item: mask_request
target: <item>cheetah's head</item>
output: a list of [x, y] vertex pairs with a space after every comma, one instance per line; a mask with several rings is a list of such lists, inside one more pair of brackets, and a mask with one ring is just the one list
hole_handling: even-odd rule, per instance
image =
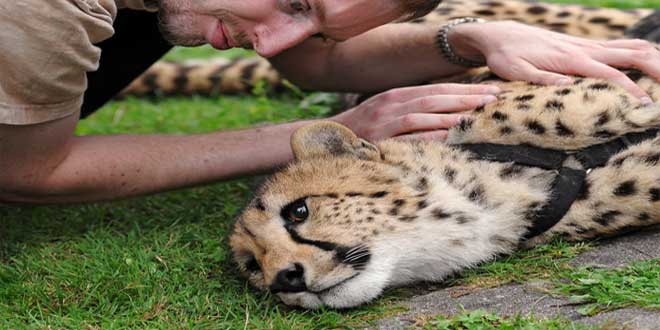
[[292, 145], [296, 160], [284, 170], [274, 175], [258, 192], [248, 207], [239, 215], [230, 242], [235, 259], [244, 275], [258, 288], [276, 293], [285, 304], [311, 308], [326, 306], [337, 308], [352, 307], [369, 301], [382, 293], [383, 289], [398, 282], [393, 273], [395, 267], [406, 255], [406, 246], [398, 238], [413, 225], [404, 218], [415, 208], [410, 200], [420, 192], [402, 183], [400, 169], [387, 163], [378, 147], [358, 137], [345, 127], [330, 121], [301, 128], [292, 136]]

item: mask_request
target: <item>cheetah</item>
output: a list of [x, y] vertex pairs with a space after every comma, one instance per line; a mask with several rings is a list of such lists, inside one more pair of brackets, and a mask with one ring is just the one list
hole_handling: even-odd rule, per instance
[[[241, 273], [257, 288], [273, 292], [287, 305], [309, 308], [349, 308], [369, 302], [391, 287], [404, 286], [420, 281], [441, 281], [449, 275], [520, 249], [544, 244], [558, 237], [568, 241], [580, 241], [620, 234], [660, 223], [660, 103], [645, 105], [620, 87], [599, 79], [575, 77], [571, 86], [544, 86], [501, 80], [484, 67], [471, 72], [464, 78], [472, 82], [497, 84], [502, 90], [497, 101], [473, 110], [470, 116], [450, 131], [446, 142], [385, 140], [375, 144], [359, 138], [345, 126], [327, 121], [303, 127], [293, 134], [291, 142], [295, 160], [266, 181], [246, 208], [238, 216], [229, 243]], [[660, 82], [635, 70], [625, 70], [626, 74], [648, 93], [656, 102], [660, 101]], [[657, 35], [660, 15], [659, 11], [636, 27], [643, 35]]]
[[[439, 26], [452, 19], [469, 16], [483, 18], [489, 20], [513, 20], [559, 32], [594, 39], [615, 39], [624, 37], [624, 31], [653, 11], [648, 9], [623, 10], [512, 0], [445, 0], [436, 10], [424, 17], [408, 23]], [[205, 60], [193, 60], [182, 62], [159, 61], [155, 64], [120, 93], [120, 97], [133, 96], [149, 96], [190, 95], [217, 96], [223, 94], [249, 93], [260, 81], [276, 92], [284, 90], [283, 78], [270, 64], [267, 60], [260, 58], [239, 58], [234, 59], [216, 58]], [[660, 42], [660, 36], [656, 36], [656, 41]]]
[[[389, 287], [406, 285], [419, 281], [441, 281], [448, 275], [516, 250], [545, 243], [558, 235], [571, 242], [609, 236], [660, 223], [660, 104], [643, 106], [619, 87], [594, 79], [579, 79], [571, 87], [537, 87], [514, 82], [500, 82], [506, 91], [496, 103], [475, 110], [472, 118], [451, 130], [447, 143], [388, 140], [373, 144], [359, 138], [348, 129], [334, 122], [323, 122], [299, 129], [291, 139], [296, 161], [270, 178], [257, 192], [253, 200], [238, 217], [229, 243], [242, 274], [256, 287], [276, 293], [285, 304], [307, 308], [329, 307], [346, 308], [369, 302]], [[647, 76], [637, 80], [656, 97], [660, 96], [660, 84]], [[585, 152], [598, 148], [606, 154]]]

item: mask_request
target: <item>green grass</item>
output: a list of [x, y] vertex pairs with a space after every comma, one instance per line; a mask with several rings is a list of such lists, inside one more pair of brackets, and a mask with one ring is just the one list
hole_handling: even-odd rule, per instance
[[180, 61], [190, 59], [195, 59], [217, 57], [233, 58], [240, 57], [246, 57], [255, 55], [254, 51], [239, 49], [232, 49], [220, 52], [208, 45], [190, 48], [180, 47], [176, 47], [169, 52], [164, 58], [165, 60], [174, 61]]
[[286, 94], [275, 98], [235, 96], [225, 96], [214, 99], [196, 97], [190, 98], [170, 98], [155, 102], [139, 99], [131, 98], [121, 102], [113, 102], [89, 120], [82, 121], [77, 131], [78, 134], [143, 133], [200, 133], [213, 131], [221, 129], [235, 129], [265, 123], [282, 122], [291, 121], [296, 119], [321, 117], [329, 113], [333, 104], [331, 99], [327, 101], [314, 97], [320, 94], [311, 94], [302, 100], [290, 94]]
[[587, 304], [580, 309], [581, 314], [592, 315], [604, 310], [610, 310], [624, 307], [635, 306], [656, 309], [660, 309], [660, 260], [656, 259], [648, 261], [635, 263], [622, 269], [609, 270], [584, 268], [565, 272], [563, 278], [569, 281], [557, 283], [558, 291], [571, 296], [572, 301]]
[[[316, 329], [360, 327], [403, 310], [394, 300], [413, 294], [415, 290], [394, 290], [371, 305], [347, 311], [304, 311], [285, 308], [269, 295], [253, 291], [238, 275], [227, 248], [227, 239], [233, 218], [248, 198], [257, 179], [244, 179], [176, 192], [118, 202], [71, 206], [32, 207], [0, 206], [0, 329], [68, 328], [73, 329], [161, 329], [184, 328], [215, 329]], [[329, 113], [334, 102], [316, 94], [307, 96], [295, 93], [269, 98], [259, 91], [256, 96], [233, 96], [216, 99], [188, 98], [149, 100], [130, 99], [110, 103], [95, 115], [80, 124], [77, 134], [152, 133], [196, 133], [224, 129], [234, 129], [266, 123], [324, 116]], [[657, 308], [660, 266], [657, 260], [618, 270], [572, 269], [567, 263], [578, 253], [590, 247], [557, 242], [529, 251], [525, 251], [469, 271], [450, 281], [445, 285], [491, 286], [534, 279], [559, 279], [557, 291], [585, 304], [582, 311], [586, 314], [627, 306]], [[531, 318], [503, 318], [483, 312], [467, 312], [454, 318], [430, 317], [418, 325], [432, 329], [492, 329], [496, 328], [551, 329], [569, 329], [574, 326], [562, 320], [538, 320]], [[217, 52], [209, 47], [177, 48], [166, 57], [171, 60], [217, 56]], [[659, 7], [659, 1], [585, 1], [584, 3], [631, 7]], [[251, 56], [252, 52], [232, 51], [221, 56]]]

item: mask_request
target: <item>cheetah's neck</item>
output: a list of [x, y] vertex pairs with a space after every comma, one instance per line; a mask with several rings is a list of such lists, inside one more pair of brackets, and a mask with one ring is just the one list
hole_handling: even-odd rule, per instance
[[469, 159], [468, 153], [437, 143], [414, 143], [402, 153], [400, 146], [397, 152], [389, 153], [394, 144], [384, 143], [381, 147], [387, 161], [397, 167], [409, 190], [406, 196], [394, 196], [394, 198], [409, 201], [395, 211], [389, 210], [407, 228], [393, 236], [378, 240], [377, 249], [389, 250], [377, 254], [393, 256], [389, 261], [397, 271], [392, 283], [407, 283], [413, 280], [439, 280], [454, 272], [491, 259], [500, 254], [512, 252], [526, 233], [530, 224], [527, 220], [529, 213], [537, 211], [549, 198], [552, 182], [556, 176], [555, 172], [534, 168], [521, 167], [505, 163], [496, 163]]

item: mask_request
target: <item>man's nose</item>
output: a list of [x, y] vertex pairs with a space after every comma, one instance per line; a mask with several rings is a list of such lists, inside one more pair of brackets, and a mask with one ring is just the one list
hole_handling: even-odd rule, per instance
[[301, 43], [313, 34], [312, 27], [305, 26], [304, 24], [289, 24], [277, 27], [260, 26], [255, 28], [255, 32], [257, 39], [254, 45], [254, 50], [261, 56], [267, 58], [272, 57], [287, 49], [291, 48]]

